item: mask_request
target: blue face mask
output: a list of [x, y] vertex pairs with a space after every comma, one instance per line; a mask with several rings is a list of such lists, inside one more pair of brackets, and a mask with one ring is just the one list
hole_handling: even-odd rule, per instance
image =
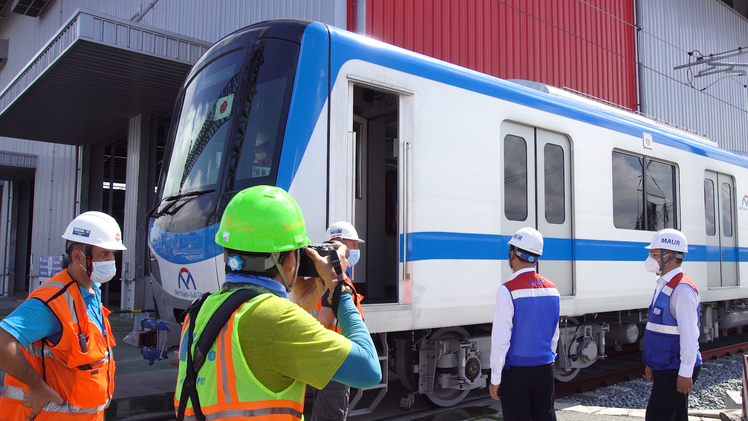
[[360, 256], [360, 250], [349, 250], [350, 254], [348, 258], [348, 263], [349, 261], [350, 266], [354, 266], [359, 260]]

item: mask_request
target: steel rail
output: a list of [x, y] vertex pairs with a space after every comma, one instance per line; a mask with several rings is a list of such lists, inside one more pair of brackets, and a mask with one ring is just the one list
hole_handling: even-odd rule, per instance
[[[639, 378], [644, 375], [645, 367], [644, 363], [638, 365], [583, 377], [567, 382], [556, 382], [555, 388], [556, 396], [561, 397], [614, 384]], [[709, 360], [743, 351], [748, 350], [748, 342], [744, 342], [701, 351], [703, 361]]]

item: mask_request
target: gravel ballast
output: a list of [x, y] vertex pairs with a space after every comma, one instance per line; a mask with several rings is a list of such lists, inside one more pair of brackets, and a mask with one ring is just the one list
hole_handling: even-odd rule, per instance
[[[725, 408], [725, 398], [727, 390], [741, 392], [742, 374], [742, 354], [734, 354], [734, 355], [714, 360], [705, 361], [693, 390], [689, 395], [689, 408], [696, 410], [720, 410]], [[564, 398], [588, 406], [599, 406], [621, 408], [644, 409], [647, 405], [651, 391], [651, 384], [647, 383], [646, 377], [642, 376], [638, 381], [619, 383], [616, 388], [602, 388], [592, 391], [602, 396], [598, 398], [582, 397], [575, 395]], [[623, 388], [628, 390], [617, 390]]]

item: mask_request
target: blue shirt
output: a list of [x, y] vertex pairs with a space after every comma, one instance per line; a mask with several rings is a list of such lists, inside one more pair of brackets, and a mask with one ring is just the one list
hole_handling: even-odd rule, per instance
[[[40, 300], [34, 298], [26, 300], [8, 316], [0, 322], [0, 326], [11, 335], [24, 347], [36, 341], [47, 338], [54, 343], [59, 341], [62, 330], [62, 325], [51, 309]], [[89, 317], [104, 335], [107, 335], [103, 326], [103, 314], [101, 310], [101, 292], [99, 283], [93, 283], [93, 293], [79, 287], [84, 300], [87, 312]]]

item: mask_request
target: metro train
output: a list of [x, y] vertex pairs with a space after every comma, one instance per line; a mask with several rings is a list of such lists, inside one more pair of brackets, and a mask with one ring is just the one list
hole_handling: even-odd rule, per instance
[[748, 288], [739, 275], [748, 269], [748, 221], [748, 157], [722, 149], [706, 137], [594, 101], [570, 92], [533, 82], [503, 80], [315, 22], [284, 20], [258, 23], [228, 35], [205, 53], [188, 74], [175, 107], [154, 209], [149, 220], [149, 242], [154, 293], [161, 317], [174, 321], [195, 297], [219, 289], [225, 277], [222, 249], [213, 242], [223, 209], [236, 192], [258, 184], [276, 185], [289, 191], [302, 208], [311, 241], [322, 242], [327, 225], [338, 220], [351, 221], [365, 241], [352, 277], [364, 299], [365, 320], [371, 332], [380, 334], [389, 366], [407, 388], [444, 407], [459, 403], [471, 389], [485, 387], [489, 364], [491, 324], [497, 288], [512, 275], [507, 263], [507, 242], [518, 228], [533, 226], [545, 236], [545, 249], [536, 269], [558, 286], [561, 297], [561, 329], [556, 366], [557, 379], [570, 380], [583, 368], [604, 357], [606, 347], [635, 344], [640, 338], [655, 284], [654, 275], [645, 271], [646, 247], [656, 230], [669, 227], [682, 230], [690, 244], [683, 267], [697, 286], [702, 300], [701, 339], [704, 343], [748, 323]]

